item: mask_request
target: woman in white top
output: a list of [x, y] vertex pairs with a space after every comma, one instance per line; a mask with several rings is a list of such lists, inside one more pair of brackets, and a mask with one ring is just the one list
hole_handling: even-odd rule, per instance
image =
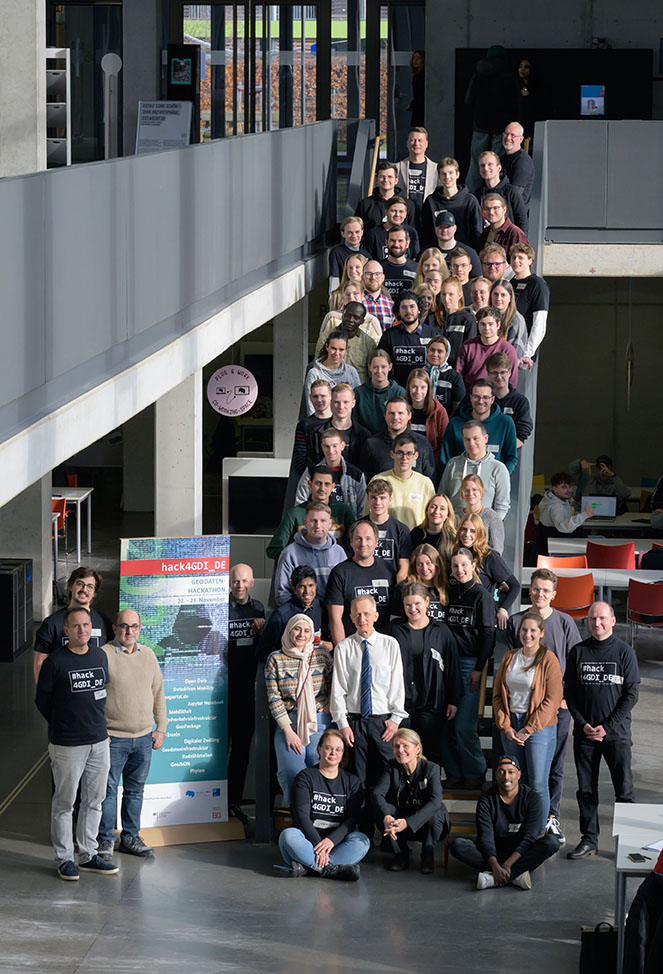
[[332, 389], [336, 385], [342, 382], [349, 384], [353, 389], [360, 385], [359, 376], [355, 368], [344, 361], [348, 340], [346, 333], [340, 330], [330, 332], [324, 344], [321, 356], [315, 362], [307, 372], [305, 382], [305, 398], [307, 405], [307, 415], [312, 415], [314, 410], [309, 395], [312, 384], [317, 378], [323, 378], [328, 380]]
[[504, 656], [494, 680], [492, 703], [495, 722], [501, 733], [502, 744], [506, 755], [517, 757], [523, 770], [523, 780], [541, 797], [542, 809], [541, 827], [545, 830], [549, 809], [549, 774], [557, 739], [557, 714], [562, 701], [562, 675], [558, 659], [544, 644], [544, 621], [536, 611], [528, 611], [523, 615], [518, 634], [521, 647], [510, 651]]
[[493, 283], [490, 289], [489, 297], [490, 305], [501, 313], [502, 321], [499, 336], [511, 343], [515, 349], [519, 365], [524, 355], [528, 336], [524, 317], [517, 311], [514, 288], [509, 281], [501, 280]]
[[505, 542], [503, 520], [492, 508], [488, 508], [483, 505], [483, 498], [485, 490], [481, 477], [477, 474], [469, 474], [462, 479], [460, 493], [464, 506], [462, 515], [473, 514], [478, 514], [483, 521], [487, 536], [489, 547], [501, 554], [503, 553]]

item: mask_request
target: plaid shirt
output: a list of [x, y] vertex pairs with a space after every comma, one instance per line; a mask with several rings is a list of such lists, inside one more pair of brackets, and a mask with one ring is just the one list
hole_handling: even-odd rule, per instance
[[393, 302], [392, 298], [381, 290], [378, 295], [377, 299], [364, 290], [363, 302], [368, 312], [374, 315], [380, 322], [383, 332], [393, 325]]

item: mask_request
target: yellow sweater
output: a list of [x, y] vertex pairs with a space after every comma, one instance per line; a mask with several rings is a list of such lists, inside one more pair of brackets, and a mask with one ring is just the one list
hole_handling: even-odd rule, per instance
[[105, 710], [108, 733], [116, 737], [140, 737], [151, 733], [156, 721], [156, 730], [165, 733], [167, 724], [166, 707], [162, 675], [156, 655], [149, 647], [138, 644], [133, 653], [126, 652], [115, 642], [109, 642], [102, 647], [108, 658], [109, 677]]
[[[430, 478], [413, 470], [411, 476], [407, 481], [399, 480], [391, 470], [379, 473], [373, 479], [383, 479], [389, 482], [392, 488], [393, 494], [388, 513], [404, 524], [411, 530], [422, 522], [425, 516], [425, 509], [428, 502], [435, 494], [435, 489]], [[366, 502], [364, 513], [368, 512], [368, 506]]]

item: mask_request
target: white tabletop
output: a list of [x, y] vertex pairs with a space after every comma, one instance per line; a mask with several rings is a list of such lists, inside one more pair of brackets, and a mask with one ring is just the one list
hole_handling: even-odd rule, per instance
[[651, 550], [654, 542], [652, 538], [630, 537], [609, 538], [596, 536], [589, 539], [578, 537], [558, 538], [548, 538], [548, 548], [550, 556], [567, 555], [581, 555], [586, 553], [588, 539], [594, 543], [609, 546], [623, 545], [632, 542], [637, 553]]
[[[616, 871], [628, 873], [632, 875], [647, 875], [655, 866], [659, 856], [658, 852], [646, 849], [646, 846], [659, 838], [663, 838], [663, 834], [644, 829], [642, 830], [632, 830], [618, 836], [617, 850], [615, 864]], [[635, 862], [628, 858], [630, 854], [642, 855], [646, 861], [640, 862]]]
[[[593, 575], [595, 587], [607, 587], [613, 589], [627, 589], [630, 578], [643, 582], [654, 582], [663, 581], [663, 570], [622, 569], [586, 568], [567, 569], [563, 568], [554, 568], [555, 575], [566, 577], [575, 577], [589, 573]], [[530, 567], [523, 567], [521, 571], [521, 584], [526, 587], [530, 584], [532, 573], [537, 569]]]
[[[652, 830], [661, 832], [658, 838], [663, 839], [663, 804], [645, 803], [615, 803], [613, 817], [613, 835], [620, 835], [631, 830]], [[655, 841], [655, 838], [647, 841]]]
[[87, 498], [93, 491], [94, 487], [63, 487], [59, 488], [54, 488], [51, 495], [53, 499], [63, 498], [73, 502], [81, 502]]
[[643, 529], [651, 526], [651, 513], [635, 511], [636, 512], [628, 512], [611, 519], [594, 516], [586, 520], [583, 525], [584, 530], [608, 529], [622, 531], [633, 528], [638, 529]]

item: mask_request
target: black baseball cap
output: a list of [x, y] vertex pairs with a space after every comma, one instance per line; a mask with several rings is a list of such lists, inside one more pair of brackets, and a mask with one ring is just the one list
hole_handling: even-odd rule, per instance
[[516, 769], [520, 771], [521, 769], [518, 759], [515, 757], [504, 755], [498, 761], [498, 766], [505, 764], [509, 764], [513, 765]]
[[447, 210], [443, 210], [437, 214], [435, 221], [435, 226], [456, 226], [456, 221], [453, 213]]

